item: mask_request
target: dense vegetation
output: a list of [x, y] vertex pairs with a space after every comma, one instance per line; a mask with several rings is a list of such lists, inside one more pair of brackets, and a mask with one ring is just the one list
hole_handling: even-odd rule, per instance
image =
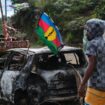
[[13, 26], [23, 33], [23, 32], [25, 33], [27, 38], [36, 43], [39, 42], [37, 36], [34, 31], [37, 24], [38, 18], [37, 18], [42, 12], [43, 11], [47, 12], [48, 15], [54, 20], [55, 24], [59, 27], [61, 34], [63, 38], [64, 43], [70, 44], [75, 43], [82, 43], [83, 32], [83, 28], [84, 24], [88, 19], [93, 18], [100, 18], [105, 19], [105, 0], [12, 0], [13, 2], [13, 4], [27, 2], [29, 3], [29, 8], [24, 8], [17, 11], [16, 11], [15, 15], [11, 18]]

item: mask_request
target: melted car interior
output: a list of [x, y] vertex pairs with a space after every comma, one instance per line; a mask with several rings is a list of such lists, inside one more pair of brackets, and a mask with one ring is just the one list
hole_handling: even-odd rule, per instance
[[71, 52], [67, 53], [69, 52], [65, 52], [63, 53], [59, 53], [59, 55], [47, 54], [40, 54], [38, 58], [38, 68], [43, 69], [49, 70], [52, 69], [58, 69], [62, 67], [65, 67], [63, 66], [68, 64], [71, 65], [75, 67], [80, 67], [84, 65], [86, 63], [85, 60], [84, 56], [82, 56], [82, 54], [78, 52], [77, 53], [75, 52]]

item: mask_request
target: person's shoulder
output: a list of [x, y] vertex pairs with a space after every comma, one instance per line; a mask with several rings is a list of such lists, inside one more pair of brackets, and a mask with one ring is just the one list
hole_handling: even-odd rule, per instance
[[89, 41], [90, 44], [97, 45], [102, 42], [103, 38], [102, 40], [102, 37], [99, 37], [95, 38], [93, 40]]

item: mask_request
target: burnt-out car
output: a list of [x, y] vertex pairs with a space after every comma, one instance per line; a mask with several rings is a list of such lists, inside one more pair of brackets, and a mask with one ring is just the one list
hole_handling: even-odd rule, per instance
[[65, 103], [71, 105], [79, 105], [79, 98], [77, 94], [78, 86], [79, 85], [81, 81], [81, 77], [83, 76], [87, 62], [83, 52], [82, 49], [74, 47], [64, 46], [61, 50], [57, 55], [52, 54], [48, 48], [47, 47], [39, 48], [28, 48], [30, 49], [24, 48], [17, 48], [11, 49], [2, 53], [0, 53], [0, 98], [1, 100], [5, 100], [7, 102], [11, 102], [11, 104], [20, 105], [60, 105]]

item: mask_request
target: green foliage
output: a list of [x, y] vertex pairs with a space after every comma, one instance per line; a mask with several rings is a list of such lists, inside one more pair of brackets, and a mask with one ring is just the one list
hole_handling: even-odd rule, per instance
[[13, 23], [15, 28], [22, 32], [25, 32], [28, 36], [29, 38], [34, 32], [34, 21], [35, 23], [34, 18], [34, 11], [32, 9], [28, 8], [24, 9], [22, 9], [22, 10], [17, 12], [12, 18], [12, 21], [15, 23]]
[[46, 5], [47, 1], [48, 0], [28, 0], [28, 1], [31, 5], [39, 7], [39, 6], [42, 7]]
[[99, 4], [97, 5], [95, 11], [97, 15], [97, 17], [101, 18], [105, 20], [105, 7], [104, 3], [105, 5], [105, 0], [100, 0]]
[[[22, 1], [20, 2], [26, 1], [30, 4], [30, 8], [24, 9], [16, 13], [13, 19], [14, 24], [16, 28], [17, 28], [21, 31], [26, 33], [28, 38], [33, 37], [31, 36], [35, 37], [31, 39], [31, 40], [35, 39], [35, 43], [37, 43], [37, 37], [36, 36], [34, 30], [36, 26], [38, 21], [38, 17], [39, 17], [42, 11], [48, 12], [46, 13], [53, 19], [55, 23], [59, 28], [64, 41], [66, 42], [64, 43], [82, 43], [83, 31], [83, 27], [86, 21], [91, 18], [100, 18], [105, 19], [105, 0], [20, 0]], [[21, 1], [19, 0], [18, 0], [13, 3], [17, 3], [17, 1]], [[41, 42], [39, 41], [38, 41], [39, 44]], [[11, 0], [13, 1], [15, 0]]]
[[27, 0], [11, 0], [12, 2], [12, 4], [20, 3], [27, 2]]

